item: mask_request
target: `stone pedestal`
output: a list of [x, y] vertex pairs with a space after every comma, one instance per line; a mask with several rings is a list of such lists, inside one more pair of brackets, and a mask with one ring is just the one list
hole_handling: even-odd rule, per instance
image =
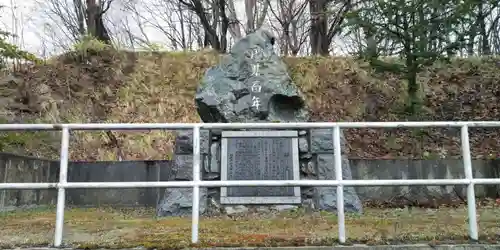
[[[336, 179], [335, 174], [333, 140], [332, 129], [299, 130], [298, 147], [300, 171], [300, 179], [319, 180]], [[248, 204], [230, 205], [220, 205], [220, 188], [200, 188], [200, 213], [215, 214], [225, 211], [227, 213], [274, 210], [278, 211], [297, 208], [297, 204], [265, 205], [252, 205]], [[220, 133], [211, 133], [201, 130], [201, 150], [202, 160], [201, 175], [204, 180], [221, 180], [221, 140]], [[171, 171], [171, 181], [192, 180], [192, 131], [186, 131], [179, 134], [176, 138], [176, 143], [174, 161], [175, 163]], [[170, 188], [165, 191], [164, 196], [158, 207], [158, 216], [169, 216], [190, 215], [192, 202], [192, 188]], [[320, 211], [335, 211], [337, 206], [336, 195], [336, 187], [301, 187], [301, 206]], [[361, 213], [363, 211], [361, 202], [353, 187], [344, 187], [345, 211]], [[351, 170], [347, 158], [343, 156], [343, 179], [352, 179]], [[345, 141], [342, 135], [341, 144], [345, 148]]]

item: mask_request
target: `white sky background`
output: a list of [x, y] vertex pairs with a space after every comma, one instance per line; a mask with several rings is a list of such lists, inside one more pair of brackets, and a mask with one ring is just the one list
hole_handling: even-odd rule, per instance
[[[1, 29], [16, 33], [19, 37], [11, 39], [13, 43], [30, 52], [42, 57], [49, 56], [63, 52], [65, 50], [56, 44], [65, 39], [63, 34], [57, 34], [63, 32], [53, 25], [47, 25], [51, 22], [44, 14], [36, 0], [0, 0], [0, 5], [5, 7], [0, 10]], [[125, 16], [129, 15], [120, 9], [122, 0], [116, 0], [112, 5], [110, 10], [107, 14], [107, 18], [114, 22], [120, 22], [124, 20]], [[145, 30], [147, 35], [154, 43], [165, 44], [167, 40], [162, 33], [154, 28], [150, 28]], [[244, 16], [244, 8], [241, 0], [235, 2], [235, 6], [237, 14], [240, 19]], [[341, 54], [342, 41], [336, 39], [335, 54]], [[56, 36], [47, 36], [47, 30], [51, 30], [56, 33]], [[106, 27], [114, 33], [115, 31], [111, 24]], [[139, 31], [132, 28], [134, 33], [139, 34]], [[132, 22], [131, 24], [133, 28], [132, 16], [129, 16]], [[59, 0], [69, 2], [72, 0]], [[137, 2], [148, 2], [146, 0]], [[144, 16], [148, 16], [147, 12]], [[273, 15], [269, 12], [268, 15]]]

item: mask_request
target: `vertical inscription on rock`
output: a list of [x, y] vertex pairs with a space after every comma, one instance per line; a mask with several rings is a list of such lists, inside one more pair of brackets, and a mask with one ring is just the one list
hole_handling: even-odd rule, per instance
[[[228, 131], [222, 135], [223, 139], [222, 148], [222, 180], [290, 180], [299, 179], [298, 162], [298, 153], [297, 132], [293, 131]], [[295, 203], [300, 202], [300, 187], [228, 187], [221, 190], [221, 203], [255, 204], [260, 203], [272, 204]]]

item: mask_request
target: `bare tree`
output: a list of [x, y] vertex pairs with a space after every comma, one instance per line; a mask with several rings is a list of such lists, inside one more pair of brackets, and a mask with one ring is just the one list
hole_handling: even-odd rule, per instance
[[75, 0], [75, 3], [79, 2], [79, 10], [85, 10], [85, 15], [82, 15], [86, 18], [83, 18], [86, 22], [87, 33], [92, 36], [105, 43], [110, 44], [111, 42], [111, 38], [107, 29], [105, 25], [103, 15], [110, 9], [111, 3], [115, 0], [86, 0], [86, 6], [80, 3], [83, 0]]
[[342, 1], [338, 0], [309, 0], [309, 10], [311, 17], [310, 42], [311, 50], [311, 54], [328, 55], [330, 51], [330, 46], [334, 37], [340, 33], [342, 24], [348, 11], [352, 9], [354, 4], [352, 0], [346, 0]]
[[139, 38], [134, 32], [133, 25], [135, 24], [134, 19], [129, 16], [124, 16], [118, 20], [111, 22], [113, 24], [113, 28], [114, 32], [112, 36], [114, 41], [114, 44], [118, 47], [123, 47], [132, 49], [136, 47], [139, 43], [138, 42]]
[[234, 39], [238, 39], [242, 37], [241, 27], [241, 24], [239, 20], [236, 11], [236, 9], [234, 4], [234, 0], [229, 0], [227, 8], [228, 12], [229, 26], [229, 31]]
[[90, 35], [106, 43], [111, 44], [111, 38], [104, 22], [104, 15], [109, 10], [111, 5], [114, 0], [85, 0], [85, 2], [82, 0], [40, 0], [38, 3], [44, 12], [45, 16], [53, 22], [59, 28], [66, 31], [64, 34], [70, 41], [74, 42], [79, 41], [83, 36]]
[[299, 52], [307, 40], [308, 37], [309, 23], [306, 17], [307, 6], [308, 2], [304, 0], [276, 0], [276, 6], [272, 6], [271, 0], [267, 0], [274, 18], [270, 21], [272, 26], [274, 26], [275, 21], [280, 25], [274, 29], [279, 32], [282, 38], [281, 49], [281, 53], [285, 55], [290, 54], [294, 56], [298, 55]]
[[[136, 0], [130, 0], [128, 1], [122, 1], [122, 8], [126, 13], [126, 17], [118, 21], [117, 29], [121, 29], [122, 31], [129, 40], [133, 40], [133, 43], [142, 47], [153, 47], [157, 44], [165, 45], [168, 49], [177, 50], [185, 50], [198, 49], [203, 46], [203, 30], [197, 16], [191, 11], [186, 11], [186, 7], [178, 1], [160, 0], [151, 0], [146, 4]], [[162, 37], [155, 36], [154, 38], [149, 36], [152, 32], [156, 33], [160, 33]]]
[[[228, 45], [228, 32], [233, 38], [237, 39], [242, 36], [241, 25], [236, 13], [234, 0], [177, 0], [186, 8], [194, 13], [198, 16], [200, 23], [204, 30], [205, 37], [204, 42], [204, 46], [211, 45], [213, 49], [223, 53], [227, 51]], [[245, 33], [249, 33], [261, 27], [265, 21], [269, 7], [268, 0], [245, 0], [246, 23], [244, 27]]]
[[203, 46], [205, 47], [211, 45], [212, 48], [222, 53], [226, 52], [227, 48], [227, 34], [229, 27], [229, 18], [226, 11], [226, 0], [213, 0], [209, 1], [199, 0], [178, 0], [186, 9], [195, 13], [198, 17], [201, 25], [204, 29], [204, 37]]
[[[402, 48], [386, 35], [375, 30], [370, 26], [364, 26], [362, 29], [358, 28], [353, 28], [348, 24], [344, 29], [342, 39], [344, 43], [343, 47], [340, 49], [347, 54], [365, 58], [370, 58], [382, 56], [394, 56]], [[360, 1], [353, 10], [354, 11], [366, 8], [376, 8], [375, 3], [370, 1]]]
[[128, 40], [128, 44], [133, 48], [137, 46], [144, 47], [149, 47], [152, 43], [146, 31], [145, 26], [147, 22], [147, 18], [141, 13], [146, 12], [140, 9], [140, 6], [138, 6], [138, 2], [134, 0], [128, 1], [121, 1], [121, 10], [125, 13], [124, 17], [114, 23], [116, 24], [114, 28], [117, 30], [121, 30], [121, 32], [125, 37], [124, 39]]
[[243, 33], [241, 29], [243, 26], [244, 33], [247, 34], [251, 33], [258, 29], [262, 27], [266, 21], [270, 5], [268, 0], [244, 0], [245, 18], [244, 26], [237, 15], [235, 5], [235, 0], [227, 0], [227, 9], [226, 7], [229, 24], [229, 31], [232, 37], [236, 40], [242, 37]]
[[491, 15], [491, 19], [490, 21], [491, 25], [488, 30], [489, 32], [490, 40], [491, 38], [492, 53], [496, 55], [500, 55], [500, 10], [497, 9], [496, 13]]
[[[247, 34], [253, 32], [264, 24], [270, 5], [269, 0], [264, 0], [260, 1], [256, 0], [244, 0], [245, 7], [246, 21], [246, 25], [245, 29]], [[260, 10], [258, 6], [262, 6]], [[233, 2], [234, 0], [228, 1]], [[234, 7], [234, 3], [233, 4]]]

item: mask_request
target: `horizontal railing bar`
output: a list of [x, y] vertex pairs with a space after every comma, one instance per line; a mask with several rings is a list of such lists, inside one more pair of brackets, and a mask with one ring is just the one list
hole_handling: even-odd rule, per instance
[[366, 185], [373, 186], [422, 186], [420, 185], [428, 186], [451, 185], [462, 185], [470, 183], [470, 180], [466, 179], [414, 179], [410, 180], [406, 179], [398, 179], [394, 180], [343, 180], [341, 181], [344, 186], [368, 186]]
[[61, 130], [63, 126], [73, 130], [159, 130], [164, 129], [169, 130], [191, 129], [195, 126], [199, 126], [199, 123], [96, 123], [80, 124], [73, 123], [69, 124], [0, 124], [0, 130], [9, 130], [13, 131], [18, 130]]
[[75, 123], [67, 124], [0, 124], [0, 130], [8, 131], [25, 130], [59, 130], [66, 127], [72, 130], [153, 130], [168, 129], [172, 130], [185, 129], [191, 129], [196, 126], [206, 129], [281, 129], [331, 128], [335, 126], [342, 128], [384, 128], [415, 127], [460, 127], [466, 125], [469, 127], [500, 127], [500, 121], [462, 121], [452, 122], [448, 121], [438, 122], [427, 122], [424, 121], [420, 122], [337, 122], [315, 122], [293, 123], [97, 123], [79, 124]]
[[28, 189], [54, 189], [58, 187], [58, 183], [0, 183], [0, 190], [9, 190]]
[[478, 185], [495, 185], [500, 184], [500, 178], [478, 178], [476, 179], [472, 179], [472, 183]]
[[[67, 184], [51, 183], [0, 183], [0, 190], [5, 189], [52, 189], [60, 187], [69, 188], [137, 188], [160, 187], [194, 187], [195, 181], [162, 181], [160, 182], [68, 182]], [[500, 179], [488, 178], [470, 180], [466, 179], [424, 179], [402, 180], [342, 180], [341, 183], [345, 186], [416, 186], [465, 185], [471, 183], [479, 185], [493, 185], [500, 184]], [[203, 187], [234, 187], [257, 186], [336, 186], [340, 183], [335, 180], [296, 180], [292, 181], [280, 180], [264, 180], [262, 181], [202, 181], [198, 182], [198, 186]]]
[[477, 122], [473, 121], [459, 122], [427, 122], [423, 121], [421, 122], [336, 122], [326, 122], [282, 123], [202, 123], [199, 127], [206, 129], [244, 129], [257, 128], [261, 129], [272, 128], [293, 129], [302, 128], [332, 128], [337, 125], [341, 128], [388, 128], [411, 127], [460, 127], [466, 125], [470, 127], [500, 127], [500, 121], [483, 121]]
[[62, 129], [62, 125], [52, 124], [0, 124], [0, 131], [18, 131], [20, 130], [25, 131], [29, 131], [33, 130], [37, 131], [46, 130], [60, 130]]
[[[273, 186], [337, 186], [340, 182], [345, 186], [429, 186], [452, 185], [465, 185], [471, 183], [468, 179], [414, 179], [412, 180], [344, 180], [340, 181], [332, 180], [293, 180], [289, 181], [285, 180], [232, 181], [199, 181], [197, 185], [201, 187], [228, 187]], [[53, 183], [0, 183], [0, 189], [46, 189], [62, 187], [71, 189], [78, 188], [141, 188], [168, 187], [187, 188], [196, 185], [195, 181], [179, 181], [177, 182], [163, 181], [161, 182], [69, 182], [65, 184]], [[500, 179], [476, 179], [472, 180], [473, 184], [500, 184]]]

